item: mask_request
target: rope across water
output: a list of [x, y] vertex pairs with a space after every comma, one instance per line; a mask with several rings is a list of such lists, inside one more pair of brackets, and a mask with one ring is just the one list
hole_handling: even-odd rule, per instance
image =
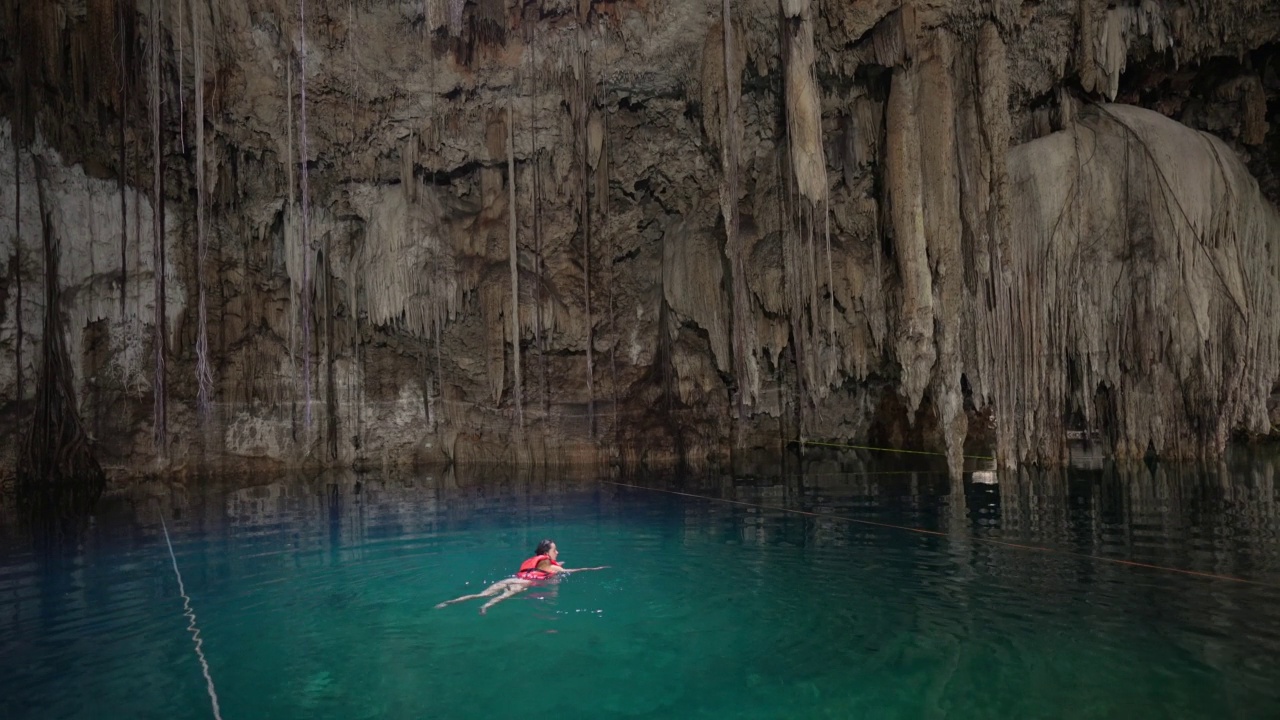
[[[1232, 582], [1280, 590], [1280, 585], [1236, 576], [1205, 572], [1090, 554], [1035, 545], [1017, 543], [989, 538], [973, 537], [969, 541], [1030, 551], [1067, 556], [1120, 565], [1161, 571], [1216, 580]], [[770, 510], [817, 518], [839, 520], [847, 522], [946, 538], [948, 533], [940, 531], [831, 514], [803, 510], [700, 495], [694, 493], [602, 480], [601, 483], [627, 488], [661, 493], [764, 510]]]
[[189, 620], [188, 630], [192, 635], [196, 653], [207, 685], [207, 690], [211, 700], [213, 715], [216, 720], [222, 720], [218, 698], [208, 663], [202, 649], [202, 640], [196, 622], [196, 614], [191, 605], [190, 597], [186, 594], [184, 584], [177, 563], [165, 522], [162, 515], [161, 520], [166, 542], [181, 595], [184, 601], [184, 614]]
[[[803, 446], [815, 446], [845, 449], [853, 449], [904, 454], [922, 455], [946, 457], [945, 453], [932, 451], [914, 450], [872, 446], [835, 443], [806, 439], [791, 442]], [[962, 458], [981, 460], [994, 460], [994, 456], [961, 455]]]

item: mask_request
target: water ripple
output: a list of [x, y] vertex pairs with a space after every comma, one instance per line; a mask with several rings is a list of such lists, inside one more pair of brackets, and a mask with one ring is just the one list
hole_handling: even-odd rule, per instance
[[[1088, 716], [1266, 717], [1280, 715], [1280, 593], [1276, 589], [1101, 561], [1107, 558], [1276, 582], [1280, 556], [1274, 498], [1258, 492], [1223, 504], [1211, 490], [1175, 493], [1147, 502], [1103, 485], [1075, 484], [1066, 495], [1030, 487], [974, 487], [959, 495], [922, 477], [909, 487], [850, 476], [684, 488], [709, 500], [599, 484], [545, 496], [514, 486], [484, 495], [368, 482], [362, 495], [290, 485], [209, 493], [171, 525], [173, 558], [200, 613], [203, 645], [228, 717], [419, 717], [476, 717], [510, 713], [512, 697], [536, 697], [550, 684], [571, 701], [521, 705], [523, 715], [577, 717], [957, 717]], [[13, 718], [147, 717], [207, 717], [209, 708], [157, 517], [143, 515], [99, 521], [74, 557], [46, 558], [11, 539], [0, 548], [0, 667], [0, 716]], [[433, 611], [434, 604], [508, 576], [542, 536], [555, 538], [568, 565], [611, 565], [531, 589], [478, 616], [479, 601]]]

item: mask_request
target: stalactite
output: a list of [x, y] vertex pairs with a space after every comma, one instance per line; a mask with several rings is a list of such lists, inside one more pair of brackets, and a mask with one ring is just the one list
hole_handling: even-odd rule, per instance
[[724, 116], [721, 123], [722, 137], [721, 144], [722, 176], [720, 203], [726, 234], [725, 251], [730, 264], [730, 282], [732, 290], [732, 349], [735, 379], [737, 386], [734, 401], [736, 410], [735, 443], [740, 445], [746, 420], [747, 406], [753, 403], [756, 386], [749, 358], [755, 344], [751, 339], [754, 320], [751, 316], [744, 257], [746, 251], [741, 245], [739, 229], [739, 176], [741, 135], [738, 107], [741, 97], [741, 72], [731, 11], [731, 0], [723, 0], [722, 11], [724, 86]]
[[354, 38], [359, 35], [354, 8], [354, 3], [348, 0], [348, 24], [346, 44], [348, 52], [348, 61], [353, 69], [354, 78], [351, 84], [354, 90], [351, 94], [350, 111], [351, 147], [355, 147], [356, 131], [356, 122], [355, 111], [359, 98], [361, 86], [359, 74], [359, 67], [356, 56]]
[[[441, 207], [435, 193], [425, 193], [417, 204], [409, 204], [406, 192], [387, 192], [377, 203], [365, 227], [364, 239], [354, 259], [359, 276], [352, 279], [363, 287], [363, 310], [369, 322], [379, 325], [392, 324], [418, 338], [430, 338], [433, 326], [457, 315], [471, 289], [478, 286], [482, 276], [475, 263], [457, 262], [450, 253], [445, 236], [449, 229], [440, 226]], [[497, 322], [506, 317], [506, 296], [499, 286], [485, 284], [488, 316]], [[488, 191], [502, 198], [502, 172], [486, 168]], [[491, 377], [493, 392], [500, 393], [505, 380], [505, 363], [493, 365], [498, 378]], [[498, 349], [505, 347], [505, 323], [494, 326], [498, 334], [488, 336]], [[494, 156], [500, 157], [504, 143], [501, 121], [494, 123], [494, 139], [499, 144]], [[495, 212], [501, 213], [503, 204], [497, 203]]]
[[128, 96], [129, 76], [126, 64], [126, 33], [124, 0], [116, 0], [119, 49], [119, 63], [120, 103], [118, 123], [118, 189], [120, 200], [121, 222], [120, 251], [120, 287], [119, 308], [120, 320], [124, 320], [126, 309], [127, 265], [126, 258], [127, 248], [126, 151], [126, 120], [128, 113], [129, 94]]
[[783, 292], [788, 302], [791, 357], [795, 373], [795, 424], [798, 439], [803, 439], [805, 399], [810, 397], [807, 391], [807, 374], [804, 369], [807, 358], [805, 341], [807, 336], [802, 326], [801, 305], [801, 294], [797, 272], [796, 243], [794, 239], [795, 226], [791, 219], [791, 207], [793, 200], [790, 176], [786, 169], [790, 164], [785, 124], [783, 128], [784, 137], [774, 155], [774, 170], [778, 197], [776, 204], [778, 211], [777, 223], [782, 232]]
[[206, 198], [204, 125], [205, 121], [204, 96], [204, 68], [203, 64], [204, 48], [201, 20], [192, 6], [192, 17], [195, 72], [194, 78], [195, 90], [196, 166], [195, 170], [197, 191], [196, 213], [197, 217], [197, 253], [196, 272], [198, 288], [198, 323], [196, 352], [197, 398], [197, 407], [200, 417], [207, 419], [210, 415], [213, 382], [209, 360], [207, 322], [207, 293], [204, 273], [207, 257], [207, 240], [205, 236], [205, 208]]
[[794, 29], [789, 33], [785, 60], [786, 78], [786, 105], [793, 171], [800, 193], [812, 203], [821, 203], [828, 192], [822, 141], [821, 111], [816, 80], [814, 74], [815, 52], [813, 34], [813, 22], [809, 14], [809, 0], [802, 0], [803, 11], [788, 16]]
[[332, 232], [325, 235], [324, 248], [323, 281], [319, 284], [323, 288], [324, 300], [326, 367], [326, 390], [327, 436], [330, 460], [336, 460], [338, 456], [338, 413], [335, 370], [334, 331], [333, 275], [331, 265], [331, 242]]
[[448, 18], [447, 16], [448, 29], [450, 36], [457, 37], [461, 35], [463, 23], [466, 0], [447, 0], [448, 4]]
[[[133, 207], [133, 236], [132, 251], [134, 255], [133, 264], [136, 269], [141, 269], [141, 248], [143, 243], [142, 202], [142, 194], [135, 189]], [[141, 188], [146, 174], [145, 162], [142, 142], [134, 142], [132, 146], [133, 152], [132, 173]], [[133, 277], [135, 285], [134, 299], [135, 303], [135, 310], [129, 315], [136, 327], [142, 320], [138, 311], [142, 297], [141, 282], [141, 272], [135, 272]], [[141, 34], [139, 34], [139, 46], [135, 48], [137, 58], [142, 58]], [[142, 81], [139, 77], [140, 85]]]
[[929, 380], [936, 357], [934, 338], [934, 310], [922, 195], [919, 95], [917, 74], [908, 72], [894, 72], [886, 114], [888, 132], [885, 165], [886, 191], [894, 234], [894, 244], [902, 285], [899, 334], [895, 348], [903, 376], [898, 384], [911, 412], [918, 407]]
[[[665, 414], [670, 415], [674, 406], [674, 387], [672, 352], [673, 332], [670, 319], [671, 307], [665, 300], [667, 296], [667, 272], [661, 272], [658, 281], [660, 296], [663, 300], [658, 303], [658, 345], [655, 355], [655, 365], [660, 371], [659, 381], [662, 400], [662, 409]], [[662, 257], [666, 258], [668, 251], [667, 243], [672, 242], [671, 233], [665, 231], [660, 238], [660, 250]]]
[[428, 429], [435, 429], [437, 425], [434, 394], [431, 389], [432, 385], [432, 379], [428, 370], [429, 366], [428, 357], [425, 352], [420, 358], [420, 369], [423, 392], [423, 399], [424, 409], [426, 416]]
[[153, 329], [154, 356], [153, 403], [153, 440], [159, 456], [165, 455], [167, 428], [166, 367], [165, 351], [166, 340], [164, 230], [163, 153], [163, 139], [161, 129], [162, 107], [160, 59], [160, 6], [156, 5], [151, 12], [151, 103], [154, 158], [153, 197], [153, 246], [152, 251], [154, 302]]
[[[834, 370], [835, 327], [834, 276], [830, 246], [828, 182], [826, 173], [820, 95], [814, 71], [815, 53], [811, 0], [785, 0], [782, 4], [786, 121], [791, 173], [798, 195], [796, 209], [800, 216], [810, 259], [803, 282], [808, 294], [809, 331], [813, 339], [807, 365], [809, 392], [822, 397]], [[814, 214], [823, 212], [827, 267], [828, 319], [826, 344], [819, 342], [819, 325], [821, 313], [818, 303], [819, 286]], [[821, 368], [815, 363], [822, 360]]]
[[[443, 377], [442, 327], [447, 317], [447, 309], [445, 303], [432, 303], [428, 313], [431, 320], [431, 333], [434, 346], [435, 364], [435, 396], [438, 402], [444, 395]], [[438, 114], [436, 103], [435, 80], [435, 55], [428, 46], [429, 69], [428, 116], [430, 124], [428, 130], [432, 135], [429, 139], [428, 148], [439, 144]], [[432, 268], [431, 277], [433, 282], [437, 281], [440, 275], [440, 251], [432, 254]], [[438, 24], [429, 24], [428, 35]], [[429, 0], [433, 3], [437, 3], [441, 0]]]
[[[361, 319], [362, 315], [359, 300], [359, 289], [356, 283], [348, 283], [348, 304], [351, 329], [349, 334], [351, 345], [350, 350], [353, 367], [348, 373], [348, 377], [365, 377], [365, 355], [361, 335]], [[348, 404], [355, 410], [353, 443], [358, 454], [364, 436], [365, 388], [364, 383], [351, 382], [347, 382], [350, 399]], [[428, 419], [434, 429], [435, 418], [432, 414]], [[424, 353], [423, 364], [424, 370], [428, 362]], [[429, 402], [433, 399], [428, 395]]]
[[299, 0], [300, 34], [300, 113], [299, 118], [300, 124], [301, 204], [302, 286], [301, 290], [303, 311], [302, 323], [303, 337], [302, 349], [303, 357], [304, 410], [305, 426], [309, 429], [311, 425], [311, 343], [310, 336], [311, 314], [311, 284], [309, 269], [312, 254], [311, 249], [309, 227], [309, 158], [307, 124], [306, 65], [307, 58], [305, 0]]
[[927, 235], [927, 256], [932, 270], [932, 291], [935, 307], [940, 309], [932, 320], [936, 354], [930, 395], [941, 428], [953, 479], [958, 479], [963, 466], [963, 445], [967, 430], [960, 379], [964, 371], [960, 345], [962, 329], [959, 314], [940, 310], [962, 305], [964, 296], [960, 171], [957, 150], [957, 118], [954, 83], [955, 52], [951, 33], [939, 29], [928, 35], [911, 71], [919, 74], [919, 137], [906, 140], [935, 150], [920, 154], [922, 204]]
[[516, 409], [517, 427], [522, 430], [524, 426], [521, 360], [521, 328], [519, 312], [519, 285], [516, 208], [516, 176], [514, 152], [514, 119], [512, 105], [513, 101], [509, 100], [507, 110], [507, 144], [509, 200], [508, 214], [509, 218], [509, 262], [511, 289], [511, 337], [513, 357], [513, 394]]
[[[817, 254], [814, 230], [814, 211], [811, 203], [802, 199], [798, 208], [801, 214], [801, 225], [806, 242], [808, 252], [807, 285], [809, 292], [808, 307], [810, 330], [813, 340], [813, 347], [821, 351], [822, 344], [818, 334], [818, 329], [820, 318], [820, 312], [818, 308]], [[816, 374], [812, 384], [815, 389], [820, 386], [821, 380]], [[820, 356], [815, 353], [813, 357], [814, 361], [821, 360]]]
[[[427, 88], [426, 98], [427, 110], [425, 147], [432, 148], [437, 116], [435, 81], [436, 77], [435, 54], [432, 49], [432, 38], [436, 28], [440, 26], [441, 22], [438, 16], [439, 0], [423, 0], [424, 25], [422, 38], [423, 50], [428, 59]], [[444, 318], [437, 306], [427, 311], [431, 322], [431, 339], [434, 343], [436, 361], [436, 368], [427, 389], [429, 400], [429, 427], [434, 430], [438, 427], [443, 410], [437, 410], [443, 391], [441, 372], [442, 363], [440, 350], [439, 327]], [[438, 253], [433, 253], [431, 277], [434, 282], [439, 270]], [[424, 350], [423, 362], [424, 374], [429, 362], [427, 355], [428, 350]], [[419, 192], [424, 195], [427, 182], [424, 174]], [[415, 221], [419, 216], [415, 213]]]
[[[977, 258], [987, 260], [986, 294], [989, 301], [977, 304], [980, 316], [984, 320], [986, 345], [990, 348], [1009, 348], [1008, 329], [1011, 325], [1007, 300], [1010, 296], [1010, 267], [1012, 230], [1012, 198], [1007, 154], [1010, 146], [1011, 124], [1007, 101], [1010, 90], [1008, 53], [998, 28], [989, 21], [980, 32], [975, 53], [978, 86], [983, 89], [975, 103], [975, 112], [983, 141], [985, 172], [990, 201], [977, 225], [981, 251]], [[998, 379], [1013, 377], [1013, 352], [1004, 351], [991, 364], [993, 378], [978, 385], [988, 385], [998, 427], [1012, 427], [1014, 398], [1008, 384]], [[1001, 432], [997, 429], [995, 457], [1002, 466], [1010, 465], [1016, 452], [1012, 432]], [[978, 193], [962, 192], [962, 201], [972, 202]]]
[[[476, 297], [484, 326], [483, 337], [486, 377], [495, 413], [511, 385], [510, 368], [512, 363], [507, 343], [510, 333], [507, 321], [512, 314], [510, 304], [510, 287], [502, 287], [510, 281], [495, 277], [493, 282], [480, 282], [477, 272], [464, 272], [463, 287], [474, 286], [480, 290]], [[508, 217], [505, 213], [509, 190], [505, 180], [505, 163], [499, 164], [505, 156], [507, 145], [507, 128], [505, 108], [486, 113], [485, 146], [487, 157], [494, 161], [493, 166], [481, 170], [479, 180], [481, 201], [496, 231]], [[506, 243], [498, 244], [499, 235], [494, 231], [491, 248], [481, 245], [488, 256], [494, 263], [493, 272], [497, 274]], [[514, 420], [514, 414], [507, 419]]]
[[831, 244], [831, 230], [830, 221], [831, 217], [830, 206], [830, 197], [828, 192], [822, 204], [823, 222], [823, 232], [826, 250], [828, 295], [828, 334], [827, 341], [830, 347], [834, 347], [836, 343], [835, 330], [835, 288]]
[[783, 60], [783, 68], [777, 89], [782, 101], [786, 120], [782, 126], [783, 136], [776, 156], [780, 215], [779, 221], [783, 236], [784, 281], [789, 305], [789, 320], [796, 374], [797, 394], [795, 407], [797, 431], [802, 440], [812, 416], [805, 411], [814, 406], [820, 388], [815, 362], [819, 356], [814, 315], [817, 311], [815, 281], [812, 263], [812, 241], [806, 230], [806, 218], [810, 215], [795, 169], [801, 141], [798, 137], [801, 130], [793, 120], [793, 98], [797, 85], [793, 78], [797, 64], [794, 47], [797, 39], [792, 35], [797, 25], [789, 7], [785, 2], [779, 17], [779, 53]]
[[[445, 318], [443, 306], [436, 304], [433, 308], [432, 332], [434, 343], [436, 366], [437, 396], [443, 396], [443, 370], [441, 330]], [[433, 255], [432, 278], [438, 278], [440, 270], [438, 260], [438, 252]]]

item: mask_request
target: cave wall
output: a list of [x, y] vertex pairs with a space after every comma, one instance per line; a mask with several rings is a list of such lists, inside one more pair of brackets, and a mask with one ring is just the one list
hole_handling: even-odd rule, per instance
[[[1259, 0], [1109, 3], [1092, 0], [819, 3], [815, 0], [312, 0], [56, 0], [40, 4], [3, 0], [0, 150], [0, 414], [15, 420], [0, 442], [12, 456], [37, 375], [42, 278], [32, 156], [46, 158], [53, 228], [63, 240], [64, 307], [83, 416], [108, 467], [399, 463], [432, 460], [671, 462], [801, 439], [864, 440], [945, 451], [956, 468], [966, 446], [992, 449], [1003, 463], [1062, 460], [1068, 430], [1095, 434], [1118, 456], [1216, 454], [1235, 432], [1270, 433], [1267, 403], [1280, 376], [1275, 209], [1280, 7]], [[162, 207], [165, 260], [163, 427], [156, 421], [154, 209]], [[201, 403], [197, 346], [207, 343], [209, 403]]]

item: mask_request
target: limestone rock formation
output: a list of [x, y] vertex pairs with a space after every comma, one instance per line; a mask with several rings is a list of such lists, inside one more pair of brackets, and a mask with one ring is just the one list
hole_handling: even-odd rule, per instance
[[[1068, 430], [1097, 435], [1119, 457], [1216, 455], [1236, 433], [1270, 434], [1279, 373], [1280, 199], [1280, 6], [1261, 0], [930, 0], [219, 0], [0, 0], [0, 414], [15, 428], [29, 413], [44, 312], [63, 312], [82, 416], [107, 468], [380, 464], [451, 460], [671, 462], [802, 440], [867, 440], [944, 452], [957, 471], [967, 447], [987, 447], [1005, 464], [1063, 459]], [[46, 190], [62, 244], [62, 308], [44, 308], [33, 157], [50, 166]], [[19, 435], [6, 429], [0, 449], [10, 465]], [[198, 412], [204, 377], [211, 410]]]

